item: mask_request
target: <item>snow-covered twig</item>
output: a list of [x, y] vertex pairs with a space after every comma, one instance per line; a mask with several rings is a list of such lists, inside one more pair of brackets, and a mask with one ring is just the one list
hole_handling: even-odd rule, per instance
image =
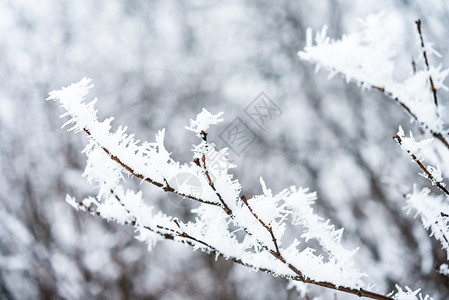
[[[332, 40], [326, 36], [328, 27], [324, 27], [322, 31], [317, 33], [315, 38], [316, 44], [312, 43], [312, 31], [308, 28], [307, 35], [307, 44], [303, 51], [297, 52], [300, 58], [315, 63], [318, 69], [323, 66], [331, 71], [330, 77], [336, 74], [346, 77], [347, 82], [353, 81], [364, 88], [370, 88], [381, 92], [393, 100], [415, 121], [424, 129], [428, 131], [449, 150], [449, 144], [447, 134], [443, 127], [436, 103], [436, 91], [441, 88], [447, 90], [443, 82], [449, 73], [449, 69], [443, 70], [439, 67], [431, 67], [426, 59], [426, 70], [418, 71], [402, 82], [395, 81], [393, 72], [394, 68], [393, 59], [395, 55], [393, 38], [382, 24], [380, 15], [369, 16], [362, 26], [362, 32], [343, 36], [341, 40]], [[437, 53], [431, 47], [427, 46], [431, 53]], [[430, 88], [427, 87], [427, 79], [431, 79]]]
[[[212, 246], [201, 240], [195, 237], [190, 235], [184, 231], [177, 230], [159, 225], [155, 225], [154, 227], [146, 226], [141, 227], [157, 235], [166, 240], [172, 240], [194, 248], [198, 248], [197, 244], [202, 245], [201, 251], [226, 259], [251, 269], [260, 271], [274, 276], [296, 281], [302, 281], [298, 276], [289, 276], [281, 274], [277, 274], [270, 270], [265, 268], [257, 267], [243, 261], [236, 257], [230, 256], [226, 256]], [[83, 201], [77, 202], [68, 197], [67, 202], [75, 208], [75, 209], [88, 212], [93, 215], [102, 217], [106, 219], [111, 219], [101, 214], [99, 210], [94, 208], [89, 204], [85, 204]], [[123, 222], [122, 224], [136, 227], [138, 226], [135, 219]], [[180, 227], [180, 221], [176, 219], [173, 219], [173, 223], [175, 223], [177, 227]], [[116, 195], [113, 196], [120, 202], [121, 202], [120, 198]], [[111, 194], [115, 194], [112, 190]]]
[[[183, 193], [171, 187], [166, 178], [164, 180], [165, 185], [152, 179], [148, 177], [144, 177], [143, 175], [138, 173], [129, 166], [123, 162], [118, 157], [114, 155], [105, 147], [101, 146], [101, 149], [108, 155], [109, 155], [112, 160], [116, 162], [125, 169], [132, 175], [142, 180], [161, 188], [166, 192], [170, 192], [182, 197], [188, 198], [195, 201], [211, 205], [219, 206], [219, 203], [206, 201], [189, 194]], [[89, 130], [83, 127], [83, 131], [89, 136], [92, 136]]]
[[436, 185], [440, 190], [444, 192], [445, 195], [449, 196], [449, 192], [446, 188], [445, 185], [442, 181], [441, 172], [437, 169], [430, 166], [426, 167], [424, 165], [417, 156], [412, 150], [404, 146], [403, 140], [404, 136], [404, 133], [401, 128], [397, 135], [394, 136], [393, 139], [410, 155], [413, 160], [419, 167], [423, 172], [423, 176], [429, 179], [432, 183], [432, 185]]
[[241, 198], [242, 201], [249, 210], [256, 220], [268, 231], [272, 238], [273, 243], [275, 247], [276, 253], [277, 256], [281, 257], [281, 255], [279, 249], [279, 248], [275, 235], [274, 235], [272, 227], [265, 224], [263, 220], [260, 219], [257, 215], [252, 209], [250, 205], [249, 205], [245, 195], [242, 195]]
[[415, 216], [420, 216], [425, 229], [430, 229], [430, 236], [434, 236], [441, 244], [447, 253], [447, 257], [449, 260], [449, 218], [446, 212], [449, 212], [449, 203], [444, 199], [445, 197], [441, 195], [436, 196], [431, 194], [429, 189], [425, 188], [420, 191], [419, 192], [415, 186], [413, 192], [406, 196], [407, 202], [407, 211], [412, 209], [417, 212]]
[[419, 19], [415, 22], [417, 26], [417, 30], [420, 38], [421, 46], [425, 63], [427, 70], [429, 73], [429, 77], [430, 87], [433, 94], [434, 100], [435, 105], [438, 106], [437, 91], [434, 85], [434, 83], [432, 77], [430, 73], [430, 65], [428, 59], [427, 53], [424, 42], [421, 26], [421, 20]]
[[[433, 67], [429, 64], [428, 54], [440, 55], [433, 49], [431, 44], [425, 45], [420, 20], [416, 22], [421, 49], [424, 58], [425, 70], [417, 70], [415, 62], [412, 62], [413, 74], [404, 80], [400, 81], [396, 80], [394, 60], [397, 40], [383, 22], [381, 14], [371, 15], [361, 24], [362, 31], [344, 36], [339, 40], [332, 40], [327, 36], [327, 26], [315, 35], [315, 45], [312, 40], [312, 31], [308, 28], [307, 35], [307, 44], [303, 51], [298, 52], [300, 58], [316, 63], [316, 71], [322, 66], [331, 71], [330, 77], [336, 74], [344, 75], [347, 82], [353, 81], [363, 88], [370, 88], [381, 92], [393, 100], [417, 123], [442, 143], [444, 151], [449, 150], [448, 133], [440, 116], [441, 107], [438, 106], [437, 89], [449, 90], [443, 83], [449, 73], [449, 69], [442, 70], [441, 66]], [[425, 167], [418, 153], [421, 147], [432, 142], [432, 139], [416, 142], [413, 137], [406, 138], [401, 128], [394, 138], [411, 156], [413, 160], [423, 172], [421, 175], [427, 178], [443, 192], [446, 196], [439, 196], [446, 201], [436, 201], [437, 197], [432, 197], [429, 191], [419, 196], [419, 201], [412, 201], [418, 198], [414, 195], [407, 195], [409, 207], [413, 207], [421, 217], [425, 228], [432, 228], [432, 234], [442, 243], [443, 248], [447, 249], [447, 237], [449, 230], [447, 226], [447, 197], [449, 193], [444, 184], [440, 169], [429, 166]], [[445, 160], [447, 153], [441, 155], [437, 145], [432, 144], [432, 151], [425, 154], [433, 158], [434, 162], [441, 160], [439, 164], [443, 166], [446, 173], [448, 164]], [[404, 291], [399, 287], [394, 299], [418, 299], [419, 290], [413, 291], [408, 288]]]

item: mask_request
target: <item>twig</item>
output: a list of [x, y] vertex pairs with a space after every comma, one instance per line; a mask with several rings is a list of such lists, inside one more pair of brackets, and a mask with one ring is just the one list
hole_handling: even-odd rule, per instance
[[[431, 181], [434, 184], [448, 196], [449, 196], [449, 192], [440, 181], [437, 181], [433, 175], [428, 170], [416, 156], [416, 155], [407, 149], [406, 148], [407, 153], [409, 153], [415, 162], [421, 169]], [[402, 139], [397, 135], [393, 137], [397, 142], [398, 144], [402, 146]]]
[[[157, 224], [154, 228], [144, 225], [142, 227], [168, 240], [174, 240], [174, 241], [186, 244], [192, 247], [196, 247], [195, 243], [200, 244], [206, 247], [201, 249], [210, 254], [214, 254], [218, 256], [222, 257], [227, 260], [230, 260], [236, 263], [249, 268], [267, 273], [274, 276], [284, 278], [289, 280], [302, 281], [298, 276], [291, 276], [283, 274], [278, 274], [271, 270], [266, 268], [256, 267], [251, 264], [245, 262], [238, 258], [231, 256], [226, 256], [214, 247], [203, 241], [188, 234], [184, 232], [178, 231], [171, 228], [165, 227]], [[91, 207], [87, 207], [83, 202], [79, 202], [77, 206], [85, 208], [84, 210], [94, 215], [104, 218], [99, 211], [96, 210]], [[125, 225], [134, 226], [132, 227], [138, 226], [135, 220], [129, 222], [124, 222]], [[120, 199], [117, 195], [113, 196], [124, 206]], [[174, 223], [179, 227], [179, 222], [174, 218]], [[131, 213], [125, 208], [128, 212], [131, 216]]]
[[[394, 97], [392, 93], [388, 91], [383, 87], [378, 86], [367, 83], [362, 81], [358, 81], [352, 78], [351, 81], [361, 85], [366, 84], [370, 88], [378, 91], [382, 93], [386, 96], [390, 98], [394, 101], [413, 119], [424, 129], [431, 133], [433, 137], [437, 138], [448, 150], [449, 148], [449, 142], [445, 138], [442, 133], [435, 131], [429, 127], [429, 125], [424, 122], [419, 120], [415, 113], [413, 113], [409, 107], [397, 97]], [[345, 76], [345, 74], [336, 70], [333, 68], [327, 68], [330, 70], [340, 75], [341, 76]]]
[[276, 251], [276, 252], [279, 256], [281, 255], [279, 249], [276, 238], [275, 237], [273, 233], [272, 227], [265, 224], [257, 215], [252, 209], [249, 204], [245, 196], [243, 195], [242, 194], [241, 199], [242, 201], [247, 207], [256, 220], [269, 232], [272, 238]]
[[[104, 218], [100, 213], [100, 212], [93, 208], [89, 206], [90, 207], [86, 206], [82, 201], [77, 203], [78, 207], [82, 208], [86, 211], [90, 213], [92, 215], [100, 216], [103, 218]], [[136, 224], [136, 222], [134, 218], [132, 221], [125, 221], [124, 224], [126, 225], [135, 226]]]
[[215, 193], [217, 196], [220, 202], [222, 207], [227, 214], [231, 216], [232, 215], [232, 211], [229, 207], [225, 202], [221, 195], [217, 190], [210, 176], [206, 166], [206, 158], [204, 154], [203, 154], [201, 159], [203, 164], [204, 173], [208, 181], [209, 185]]
[[[440, 229], [439, 230], [443, 238], [446, 242], [447, 243], [449, 243], [449, 242], [444, 232]], [[407, 195], [403, 195], [402, 194], [403, 198], [407, 199]], [[445, 217], [445, 214], [441, 212], [442, 213], [440, 213], [442, 217]], [[435, 224], [439, 225], [439, 222], [437, 221], [435, 221]]]
[[415, 120], [421, 127], [425, 129], [431, 133], [433, 137], [437, 138], [448, 150], [449, 148], [449, 143], [444, 137], [442, 133], [438, 132], [437, 132], [432, 129], [425, 123], [419, 120], [416, 115], [412, 112], [408, 106], [398, 98], [393, 96], [390, 92], [387, 92], [384, 88], [372, 85], [371, 84], [371, 88], [377, 90], [381, 92], [396, 102], [399, 106], [405, 110], [407, 114]]
[[[188, 245], [189, 246], [194, 247], [198, 244], [204, 245], [201, 249], [203, 251], [223, 258], [246, 267], [266, 273], [276, 277], [279, 277], [290, 280], [299, 281], [320, 286], [356, 295], [360, 297], [363, 297], [380, 300], [393, 300], [393, 298], [372, 292], [362, 289], [358, 290], [332, 284], [332, 283], [317, 281], [307, 278], [297, 269], [291, 264], [286, 262], [282, 256], [279, 257], [274, 255], [283, 262], [286, 263], [289, 268], [299, 276], [291, 276], [277, 273], [269, 269], [255, 266], [233, 256], [228, 256], [221, 253], [218, 249], [199, 239], [184, 232], [179, 231], [159, 225], [155, 225], [156, 229], [145, 225], [142, 227], [162, 237], [167, 240], [171, 240]], [[84, 207], [86, 211], [90, 212], [92, 214], [103, 217], [99, 212], [90, 207], [85, 206], [81, 201], [78, 205]], [[134, 226], [138, 226], [134, 218], [134, 220], [130, 222], [124, 222], [125, 225]], [[124, 207], [124, 204], [116, 194], [115, 197]], [[174, 219], [175, 224], [180, 228], [178, 221]], [[128, 212], [130, 211], [125, 208]]]
[[421, 46], [425, 63], [427, 70], [429, 73], [429, 78], [431, 90], [433, 94], [434, 100], [435, 105], [438, 106], [437, 93], [437, 91], [434, 85], [432, 77], [430, 74], [430, 67], [426, 51], [423, 38], [421, 27], [421, 20], [419, 19], [414, 23], [416, 23], [421, 43]]
[[[437, 138], [448, 150], [449, 148], [449, 142], [445, 138], [441, 132], [438, 132], [430, 128], [429, 125], [424, 122], [419, 120], [415, 113], [413, 113], [409, 107], [403, 102], [398, 98], [393, 96], [393, 94], [385, 89], [385, 88], [361, 81], [358, 81], [354, 79], [349, 80], [361, 85], [366, 84], [366, 86], [370, 88], [378, 91], [382, 93], [386, 96], [390, 98], [394, 101], [413, 119], [424, 129], [431, 133], [433, 137]], [[332, 71], [342, 76], [346, 76], [344, 73], [340, 72], [333, 68], [327, 68]]]
[[416, 74], [416, 63], [413, 57], [412, 58], [412, 66], [413, 74]]
[[[142, 175], [137, 173], [130, 167], [124, 163], [116, 156], [111, 153], [108, 149], [104, 147], [99, 144], [105, 153], [109, 155], [112, 160], [116, 162], [129, 172], [129, 173], [138, 178], [154, 185], [162, 189], [166, 192], [171, 192], [180, 196], [199, 202], [211, 205], [220, 206], [219, 203], [207, 201], [193, 196], [178, 192], [174, 188], [169, 185], [167, 180], [164, 177], [165, 185], [161, 183], [146, 177]], [[94, 139], [89, 130], [84, 129], [84, 131], [90, 138]]]

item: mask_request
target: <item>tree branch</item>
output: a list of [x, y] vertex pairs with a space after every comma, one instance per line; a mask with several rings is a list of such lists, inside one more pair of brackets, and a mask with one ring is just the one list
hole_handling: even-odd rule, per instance
[[222, 207], [226, 213], [226, 214], [231, 215], [232, 215], [232, 211], [226, 203], [221, 195], [217, 190], [211, 178], [206, 166], [206, 159], [204, 153], [201, 160], [203, 164], [204, 173], [208, 181], [209, 185], [215, 193], [217, 196], [220, 202]]
[[277, 242], [277, 241], [273, 233], [272, 227], [265, 224], [257, 215], [252, 209], [248, 203], [248, 202], [245, 196], [243, 194], [241, 197], [242, 202], [246, 205], [246, 206], [257, 221], [268, 231], [272, 238], [276, 251], [276, 252], [280, 257], [281, 255]]
[[[256, 270], [278, 277], [290, 280], [302, 281], [299, 276], [291, 276], [283, 274], [279, 274], [267, 268], [255, 267], [254, 265], [247, 263], [236, 257], [225, 255], [215, 248], [206, 242], [184, 232], [183, 232], [159, 225], [157, 225], [153, 228], [145, 225], [142, 227], [158, 235], [167, 240], [171, 240], [188, 245], [188, 246], [195, 247], [195, 243], [203, 245], [206, 248], [200, 248], [205, 252], [216, 255], [251, 269]], [[87, 206], [82, 202], [78, 202], [79, 207], [93, 215], [99, 216], [107, 220], [100, 212], [93, 208]], [[127, 221], [123, 224], [135, 227], [138, 226], [135, 218], [129, 222]], [[132, 215], [117, 195], [113, 195], [117, 200], [132, 217]], [[179, 221], [173, 218], [173, 222], [180, 228]]]
[[[106, 148], [98, 144], [102, 149], [105, 153], [109, 155], [111, 159], [120, 165], [129, 172], [129, 173], [138, 178], [154, 185], [162, 189], [166, 192], [171, 192], [180, 196], [188, 198], [195, 201], [211, 205], [220, 206], [219, 203], [207, 201], [193, 196], [178, 192], [168, 184], [168, 182], [164, 177], [165, 185], [150, 178], [145, 177], [140, 174], [136, 173], [133, 169], [121, 161], [118, 157], [114, 155]], [[84, 128], [84, 132], [91, 138], [95, 140], [93, 136], [91, 135], [90, 131]]]
[[[337, 286], [331, 283], [311, 280], [312, 279], [306, 277], [295, 267], [291, 264], [286, 262], [282, 256], [278, 256], [274, 251], [270, 250], [272, 254], [286, 264], [297, 276], [291, 276], [283, 274], [279, 274], [267, 268], [257, 267], [238, 258], [233, 256], [229, 256], [222, 253], [217, 249], [206, 242], [199, 239], [183, 231], [176, 230], [159, 225], [154, 226], [157, 228], [143, 225], [142, 227], [158, 235], [167, 240], [172, 240], [195, 248], [198, 243], [202, 245], [201, 250], [210, 254], [213, 254], [243, 266], [269, 274], [276, 277], [280, 277], [289, 280], [298, 281], [336, 290], [363, 297], [380, 300], [393, 300], [393, 298], [369, 291], [362, 289], [359, 290], [341, 286]], [[90, 207], [87, 207], [83, 202], [79, 202], [78, 206], [82, 207], [93, 215], [104, 217], [96, 210]], [[114, 194], [115, 199], [121, 204], [128, 213], [131, 213], [129, 211], [119, 197], [112, 191], [110, 192]], [[129, 222], [124, 222], [125, 225], [133, 226], [134, 227], [138, 225], [134, 217], [133, 220]], [[180, 227], [178, 222], [175, 218], [174, 222], [178, 227]]]
[[[410, 154], [412, 158], [419, 167], [426, 175], [429, 179], [434, 184], [448, 196], [449, 196], [449, 191], [445, 188], [443, 183], [435, 179], [435, 178], [431, 173], [422, 163], [416, 156], [416, 155], [407, 149], [405, 150]], [[398, 144], [402, 146], [402, 139], [398, 136], [400, 135], [397, 135], [393, 137], [397, 142]]]
[[430, 67], [428, 59], [427, 54], [424, 43], [421, 27], [421, 20], [419, 19], [415, 22], [417, 26], [417, 30], [419, 34], [421, 45], [422, 50], [425, 63], [427, 70], [429, 73], [429, 75], [430, 87], [433, 94], [434, 100], [435, 105], [438, 106], [437, 93], [437, 91], [434, 85], [432, 77], [430, 74]]
[[442, 133], [435, 131], [432, 129], [425, 123], [419, 120], [417, 117], [411, 110], [407, 105], [398, 98], [393, 96], [392, 94], [388, 92], [382, 87], [371, 85], [371, 88], [381, 92], [393, 100], [412, 118], [424, 129], [431, 133], [433, 137], [437, 138], [448, 150], [449, 148], [449, 143], [444, 137]]

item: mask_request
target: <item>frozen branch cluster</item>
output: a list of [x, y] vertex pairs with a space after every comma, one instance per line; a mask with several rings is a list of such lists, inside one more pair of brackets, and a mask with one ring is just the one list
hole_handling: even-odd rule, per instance
[[[70, 118], [63, 126], [69, 126], [69, 131], [84, 132], [89, 136], [89, 142], [84, 151], [87, 156], [87, 164], [84, 175], [92, 186], [98, 188], [98, 195], [78, 202], [68, 195], [66, 201], [75, 208], [123, 225], [135, 226], [137, 238], [152, 247], [160, 240], [165, 239], [177, 241], [202, 251], [223, 257], [250, 268], [285, 278], [293, 282], [306, 282], [365, 296], [378, 295], [363, 289], [363, 274], [353, 265], [352, 258], [356, 250], [348, 251], [341, 246], [343, 229], [337, 230], [331, 224], [314, 213], [312, 206], [317, 195], [302, 188], [291, 187], [276, 194], [272, 192], [260, 177], [262, 194], [247, 199], [241, 192], [242, 186], [228, 171], [235, 165], [227, 164], [228, 168], [219, 174], [210, 174], [208, 157], [210, 153], [220, 151], [227, 155], [227, 149], [216, 150], [214, 143], [208, 142], [206, 131], [210, 126], [222, 121], [220, 114], [212, 114], [204, 109], [186, 128], [196, 133], [202, 139], [192, 150], [194, 154], [192, 162], [184, 164], [173, 160], [164, 145], [164, 130], [157, 132], [154, 142], [141, 142], [126, 132], [126, 127], [120, 127], [114, 132], [110, 131], [113, 118], [97, 121], [97, 112], [94, 106], [97, 100], [86, 102], [86, 95], [92, 86], [91, 79], [83, 78], [80, 82], [50, 93], [49, 100], [58, 101], [67, 112], [61, 116]], [[125, 174], [147, 182], [168, 193], [174, 193], [199, 203], [192, 211], [195, 216], [193, 221], [183, 222], [176, 218], [154, 210], [144, 199], [141, 192], [135, 192], [125, 188], [122, 181]], [[186, 186], [170, 186], [170, 179], [181, 173], [186, 173], [198, 179], [202, 186], [200, 195]], [[302, 226], [304, 230], [301, 236], [291, 241], [284, 237], [289, 222]], [[306, 247], [309, 240], [317, 241], [321, 249]]]
[[[207, 139], [207, 131], [211, 126], [223, 121], [222, 113], [214, 114], [204, 109], [185, 127], [200, 137], [200, 142], [192, 147], [193, 157], [190, 163], [174, 161], [164, 145], [165, 130], [161, 130], [156, 134], [154, 142], [142, 142], [127, 132], [127, 127], [120, 127], [114, 132], [110, 131], [113, 118], [97, 121], [96, 100], [86, 103], [86, 97], [92, 85], [90, 79], [83, 78], [80, 82], [50, 93], [49, 100], [58, 101], [67, 112], [61, 116], [70, 118], [63, 126], [70, 125], [69, 131], [84, 132], [89, 136], [89, 142], [84, 151], [87, 156], [87, 164], [84, 175], [92, 186], [98, 188], [98, 195], [78, 202], [68, 195], [66, 201], [75, 208], [117, 223], [134, 227], [138, 239], [148, 244], [150, 249], [160, 240], [172, 240], [242, 265], [254, 270], [285, 278], [304, 295], [304, 282], [375, 299], [432, 299], [421, 294], [420, 289], [414, 290], [397, 286], [397, 292], [384, 296], [364, 289], [363, 274], [353, 265], [353, 256], [357, 250], [346, 250], [341, 244], [343, 229], [338, 229], [314, 213], [313, 204], [317, 198], [316, 193], [292, 186], [275, 194], [260, 177], [262, 194], [247, 198], [242, 192], [242, 186], [228, 171], [235, 166], [228, 159], [228, 149], [219, 149]], [[449, 71], [429, 64], [429, 55], [438, 55], [430, 43], [424, 44], [420, 20], [416, 22], [424, 66], [418, 71], [413, 61], [414, 73], [398, 81], [394, 73], [396, 52], [395, 40], [382, 23], [381, 15], [369, 16], [363, 24], [361, 32], [345, 36], [340, 40], [333, 40], [326, 36], [326, 27], [317, 33], [313, 43], [312, 30], [307, 30], [307, 45], [299, 56], [329, 70], [331, 75], [340, 74], [363, 87], [378, 90], [394, 100], [429, 136], [417, 141], [412, 132], [407, 137], [401, 126], [394, 139], [419, 168], [422, 175], [441, 191], [441, 195], [433, 195], [427, 187], [419, 191], [414, 185], [413, 191], [406, 196], [406, 210], [412, 211], [421, 218], [423, 225], [442, 245], [449, 255], [449, 193], [444, 182], [444, 175], [449, 173], [448, 153], [449, 149], [448, 136], [441, 114], [444, 110], [442, 103], [438, 103], [437, 90], [448, 90], [443, 82]], [[142, 193], [126, 189], [123, 185], [124, 174], [154, 185], [162, 191], [190, 199], [198, 204], [191, 212], [195, 216], [193, 220], [184, 221], [155, 210], [143, 197]], [[197, 179], [201, 186], [200, 193], [187, 185], [174, 186], [170, 180], [182, 173]], [[222, 154], [226, 167], [218, 173], [211, 169], [210, 157], [217, 153]], [[293, 240], [286, 233], [290, 225], [301, 226], [302, 234]], [[442, 264], [438, 272], [447, 276], [447, 264]], [[319, 245], [319, 249], [308, 246], [310, 239]]]
[[[414, 186], [412, 192], [406, 196], [408, 211], [413, 210], [421, 219], [424, 226], [442, 245], [449, 255], [448, 243], [449, 235], [449, 193], [444, 182], [444, 175], [449, 173], [449, 155], [448, 131], [441, 117], [444, 108], [442, 104], [438, 102], [437, 91], [441, 89], [447, 91], [444, 81], [449, 73], [449, 69], [444, 69], [440, 66], [434, 68], [429, 62], [429, 55], [441, 56], [434, 49], [432, 44], [424, 42], [420, 20], [416, 21], [422, 68], [417, 70], [414, 60], [413, 65], [414, 73], [399, 81], [394, 74], [396, 53], [395, 39], [383, 22], [381, 14], [369, 16], [362, 24], [360, 32], [341, 37], [340, 41], [327, 38], [326, 27], [316, 34], [313, 42], [312, 29], [307, 30], [307, 44], [303, 51], [298, 52], [300, 58], [315, 63], [318, 71], [321, 66], [331, 71], [330, 77], [336, 74], [340, 74], [346, 78], [347, 82], [353, 81], [363, 88], [369, 88], [377, 90], [394, 100], [430, 137], [417, 142], [412, 133], [407, 138], [401, 126], [394, 139], [419, 167], [422, 176], [428, 179], [432, 184], [440, 189], [443, 195], [433, 195], [427, 187], [420, 191]], [[403, 290], [398, 286], [397, 299], [418, 299], [419, 290], [413, 292], [409, 289]], [[443, 263], [440, 273], [445, 274], [446, 270]]]

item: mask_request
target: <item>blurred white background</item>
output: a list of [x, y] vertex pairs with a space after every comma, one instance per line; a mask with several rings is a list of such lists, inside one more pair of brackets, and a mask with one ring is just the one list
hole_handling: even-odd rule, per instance
[[[364, 91], [340, 78], [327, 80], [327, 72], [314, 73], [314, 66], [299, 59], [296, 53], [305, 46], [305, 31], [308, 26], [318, 31], [326, 23], [333, 38], [358, 29], [360, 19], [383, 10], [385, 22], [398, 38], [398, 76], [412, 73], [411, 60], [419, 51], [414, 20], [422, 18], [425, 40], [433, 42], [443, 57], [433, 63], [448, 66], [449, 3], [445, 1], [357, 1], [353, 0], [307, 1], [188, 1], [0, 0], [0, 298], [13, 299], [297, 299], [298, 293], [287, 289], [286, 281], [261, 274], [170, 242], [162, 242], [151, 252], [134, 238], [133, 229], [121, 227], [73, 210], [64, 200], [67, 193], [79, 198], [95, 194], [82, 177], [85, 159], [81, 152], [87, 137], [66, 133], [58, 128], [65, 122], [57, 117], [63, 112], [54, 104], [45, 101], [49, 91], [65, 86], [86, 76], [93, 78], [100, 117], [114, 116], [117, 124], [127, 125], [141, 139], [152, 140], [157, 130], [166, 128], [166, 146], [176, 159], [191, 161], [191, 146], [197, 139], [183, 127], [204, 107], [214, 113], [224, 111], [225, 124], [209, 132], [209, 139], [225, 147], [218, 134], [236, 117], [242, 118], [259, 138], [238, 156], [230, 157], [239, 165], [235, 172], [248, 196], [259, 192], [258, 177], [263, 176], [275, 193], [292, 184], [318, 191], [317, 211], [345, 231], [342, 242], [350, 248], [361, 247], [356, 256], [358, 266], [381, 291], [391, 291], [395, 282], [423, 288], [424, 292], [442, 298], [449, 297], [449, 280], [433, 271], [434, 265], [444, 262], [445, 256], [439, 243], [428, 237], [419, 220], [405, 212], [402, 194], [410, 191], [413, 182], [424, 182], [414, 166], [392, 139], [400, 124], [409, 124], [407, 116], [389, 99], [376, 92]], [[245, 115], [244, 109], [263, 90], [284, 112], [263, 131]], [[172, 204], [164, 193], [155, 193], [145, 186], [147, 198], [158, 208], [183, 218], [189, 218], [189, 210]], [[315, 287], [310, 294], [328, 299], [333, 293]], [[447, 102], [447, 94], [440, 94], [442, 106]]]

